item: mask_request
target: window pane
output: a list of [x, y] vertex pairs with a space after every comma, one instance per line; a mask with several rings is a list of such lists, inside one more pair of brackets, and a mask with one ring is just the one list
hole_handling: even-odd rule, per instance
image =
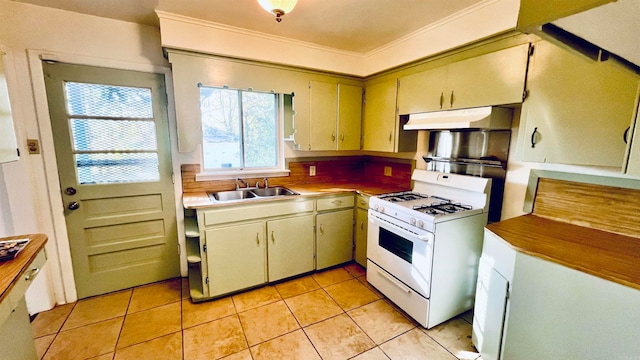
[[273, 167], [277, 165], [277, 130], [276, 95], [268, 93], [242, 92], [242, 101], [244, 120], [244, 143], [245, 167], [249, 168], [264, 167]]
[[240, 107], [238, 95], [238, 91], [234, 90], [204, 87], [200, 87], [200, 101], [202, 124], [203, 138], [204, 168], [211, 169], [234, 168], [242, 168], [242, 149], [240, 119]]
[[137, 118], [153, 118], [153, 113], [151, 95], [151, 90], [147, 88], [140, 88], [84, 83], [66, 82], [65, 86], [67, 101], [67, 110], [70, 115], [75, 116], [95, 116], [114, 117]]
[[79, 151], [111, 151], [142, 150], [153, 151], [157, 150], [155, 127], [155, 123], [151, 121], [111, 120], [83, 119], [71, 119], [71, 126], [74, 146], [74, 150]]
[[158, 157], [157, 153], [106, 153], [102, 154], [75, 154], [79, 184], [115, 183], [124, 182], [157, 181], [160, 179], [158, 167]]

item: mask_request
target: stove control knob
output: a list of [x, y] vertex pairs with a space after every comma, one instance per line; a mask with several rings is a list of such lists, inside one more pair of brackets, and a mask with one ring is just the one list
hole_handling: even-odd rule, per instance
[[413, 217], [410, 218], [410, 223], [415, 226], [416, 224], [416, 219]]
[[381, 213], [385, 213], [385, 208], [382, 206], [381, 205], [379, 210]]
[[419, 220], [418, 223], [418, 227], [423, 228], [424, 228], [424, 224], [423, 220]]
[[374, 210], [378, 211], [379, 209], [379, 205], [377, 204], [376, 203], [373, 207]]

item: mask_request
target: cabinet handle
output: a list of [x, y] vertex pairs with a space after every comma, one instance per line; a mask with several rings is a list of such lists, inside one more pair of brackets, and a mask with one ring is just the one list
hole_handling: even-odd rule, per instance
[[362, 205], [366, 205], [368, 203], [364, 200], [360, 200], [360, 204]]
[[392, 137], [393, 133], [394, 132], [390, 132], [389, 137], [389, 143], [391, 143], [393, 139]]
[[444, 94], [445, 93], [441, 92], [440, 101], [440, 109], [444, 108], [443, 107], [444, 101]]
[[537, 127], [535, 127], [533, 133], [532, 131], [531, 140], [531, 148], [535, 148], [536, 142], [535, 144], [535, 140], [537, 132]]
[[336, 139], [335, 132], [332, 132], [331, 138], [332, 136], [332, 142], [335, 142]]
[[29, 274], [25, 277], [25, 281], [29, 281], [31, 280], [39, 273], [40, 269], [36, 267], [37, 268], [32, 268]]
[[454, 99], [454, 91], [451, 91], [450, 100], [450, 107], [454, 106], [453, 105]]
[[344, 133], [341, 133], [340, 137], [340, 141], [343, 142], [344, 142]]
[[256, 236], [256, 242], [259, 247], [260, 244], [259, 233], [257, 233]]
[[364, 221], [361, 221], [360, 226], [361, 230], [364, 230]]
[[628, 144], [628, 134], [630, 130], [630, 126], [629, 128], [628, 126], [623, 135], [623, 140], [625, 144]]
[[342, 200], [333, 200], [331, 203], [335, 205], [339, 205], [342, 204]]
[[271, 233], [271, 235], [272, 243], [275, 244], [275, 235], [273, 230]]
[[322, 235], [324, 235], [324, 231], [323, 224], [321, 224], [319, 228], [320, 232], [320, 235], [324, 236]]

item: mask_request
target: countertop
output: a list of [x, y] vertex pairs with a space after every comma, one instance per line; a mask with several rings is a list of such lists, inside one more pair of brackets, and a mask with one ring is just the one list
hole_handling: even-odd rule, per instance
[[[386, 184], [360, 183], [316, 183], [314, 184], [284, 185], [288, 188], [300, 194], [300, 196], [313, 197], [344, 193], [349, 192], [356, 192], [370, 196], [393, 192], [404, 191], [408, 189]], [[274, 201], [292, 199], [292, 196], [286, 196], [271, 198], [254, 198], [247, 200], [223, 202], [212, 202], [206, 192], [192, 192], [188, 193], [183, 193], [183, 206], [188, 209], [209, 208], [223, 206], [227, 206], [240, 203], [254, 203], [266, 201]]]
[[640, 239], [567, 223], [529, 214], [487, 225], [487, 229], [506, 241], [517, 251], [544, 259], [614, 282], [640, 290]]
[[25, 235], [0, 238], [0, 241], [28, 238], [31, 240], [27, 245], [14, 259], [2, 262], [0, 262], [0, 302], [4, 301], [5, 297], [9, 294], [11, 290], [25, 272], [29, 266], [46, 243], [48, 239], [46, 235], [42, 234], [32, 234], [28, 235]]

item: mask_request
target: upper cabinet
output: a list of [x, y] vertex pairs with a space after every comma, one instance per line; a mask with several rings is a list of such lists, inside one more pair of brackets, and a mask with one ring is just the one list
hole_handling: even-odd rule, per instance
[[483, 106], [511, 104], [522, 102], [527, 69], [529, 45], [523, 44], [518, 46], [455, 62], [448, 65], [406, 76], [401, 78], [398, 93], [398, 106], [400, 114], [406, 114], [453, 109], [459, 109]]
[[605, 4], [615, 1], [616, 0], [582, 0], [578, 1], [572, 0], [558, 0], [547, 2], [542, 2], [538, 0], [521, 0], [517, 28], [523, 30], [527, 31], [533, 27], [538, 27], [546, 23]]
[[417, 144], [417, 132], [413, 131], [403, 131], [401, 118], [397, 115], [397, 109], [396, 104], [398, 84], [397, 78], [385, 81], [365, 87], [365, 100], [363, 128], [363, 150], [387, 152], [415, 151]]
[[14, 127], [8, 91], [6, 73], [6, 56], [0, 48], [0, 163], [15, 161], [19, 159], [17, 142]]
[[622, 167], [627, 149], [627, 136], [638, 104], [637, 99], [638, 87], [640, 83], [637, 75], [614, 62], [597, 62], [558, 47], [546, 41], [539, 41], [535, 46], [530, 67], [527, 87], [528, 96], [522, 107], [519, 144], [522, 148], [523, 161], [544, 162], [596, 166]]
[[332, 150], [360, 150], [360, 137], [362, 106], [362, 87], [333, 82], [309, 81], [309, 93], [310, 145], [308, 149], [313, 151]]

